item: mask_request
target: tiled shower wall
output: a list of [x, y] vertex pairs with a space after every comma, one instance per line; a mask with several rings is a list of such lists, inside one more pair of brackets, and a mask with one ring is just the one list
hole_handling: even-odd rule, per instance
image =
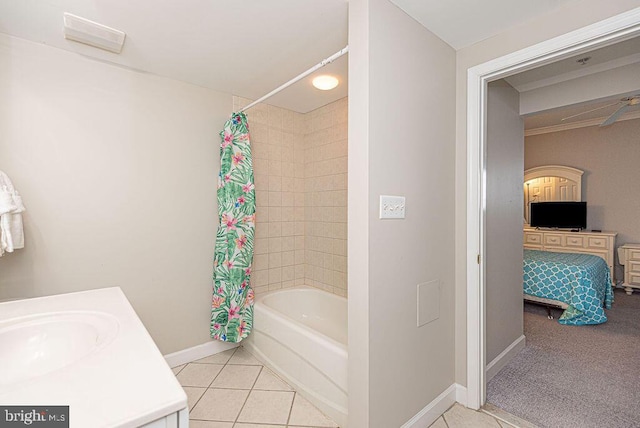
[[317, 287], [339, 295], [346, 296], [347, 290], [347, 97], [305, 114], [304, 163], [305, 176], [304, 180], [305, 200], [305, 281], [307, 285]]
[[[264, 104], [260, 104], [247, 111], [252, 148], [256, 197], [256, 235], [251, 283], [257, 293], [304, 284], [304, 209], [304, 137], [304, 118], [302, 114]], [[234, 96], [234, 110], [236, 111], [251, 101]]]
[[[261, 103], [247, 111], [251, 138], [257, 201], [255, 254], [251, 281], [256, 293], [305, 284], [346, 296], [347, 286], [346, 274], [347, 262], [347, 99], [345, 98], [313, 111], [303, 114]], [[248, 104], [250, 100], [234, 96], [234, 111]]]

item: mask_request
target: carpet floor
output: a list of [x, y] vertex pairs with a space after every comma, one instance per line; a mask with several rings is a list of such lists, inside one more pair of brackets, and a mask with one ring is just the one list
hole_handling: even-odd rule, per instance
[[526, 347], [487, 384], [487, 401], [495, 406], [544, 428], [640, 428], [640, 294], [627, 295], [622, 291], [616, 290], [613, 308], [607, 311], [608, 322], [595, 326], [563, 326], [557, 322], [561, 310], [552, 310], [556, 320], [547, 319], [545, 308], [525, 303], [524, 316], [524, 333], [526, 337]]

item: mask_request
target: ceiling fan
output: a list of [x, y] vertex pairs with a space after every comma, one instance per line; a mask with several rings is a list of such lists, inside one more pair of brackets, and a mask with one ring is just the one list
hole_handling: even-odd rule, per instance
[[570, 116], [561, 119], [561, 122], [572, 118], [577, 117], [599, 110], [611, 107], [616, 105], [620, 105], [614, 112], [599, 125], [601, 127], [607, 126], [612, 124], [624, 113], [633, 106], [640, 105], [640, 94], [635, 95], [623, 98], [613, 103], [583, 112]]

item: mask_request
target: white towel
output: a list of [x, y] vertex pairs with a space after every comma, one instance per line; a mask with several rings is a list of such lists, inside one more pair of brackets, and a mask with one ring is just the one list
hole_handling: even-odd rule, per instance
[[0, 215], [12, 212], [17, 209], [17, 205], [16, 205], [12, 196], [8, 191], [4, 190], [0, 183]]
[[20, 196], [9, 178], [4, 172], [0, 171], [0, 257], [6, 252], [12, 252], [16, 249], [24, 248], [24, 235], [22, 217], [21, 213], [26, 210]]

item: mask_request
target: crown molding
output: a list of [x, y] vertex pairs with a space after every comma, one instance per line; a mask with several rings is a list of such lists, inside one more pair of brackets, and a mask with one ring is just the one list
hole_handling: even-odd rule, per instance
[[[634, 64], [640, 62], [640, 53], [638, 53], [602, 63], [589, 66], [547, 78], [515, 86], [513, 87], [520, 92], [526, 92], [559, 83], [598, 73], [607, 71]], [[509, 81], [508, 77], [506, 80]]]
[[[600, 125], [608, 116], [585, 120], [538, 128], [528, 129], [524, 132], [525, 137], [543, 134], [563, 131], [580, 128]], [[616, 122], [627, 120], [640, 119], [640, 111], [628, 113], [618, 118]]]

